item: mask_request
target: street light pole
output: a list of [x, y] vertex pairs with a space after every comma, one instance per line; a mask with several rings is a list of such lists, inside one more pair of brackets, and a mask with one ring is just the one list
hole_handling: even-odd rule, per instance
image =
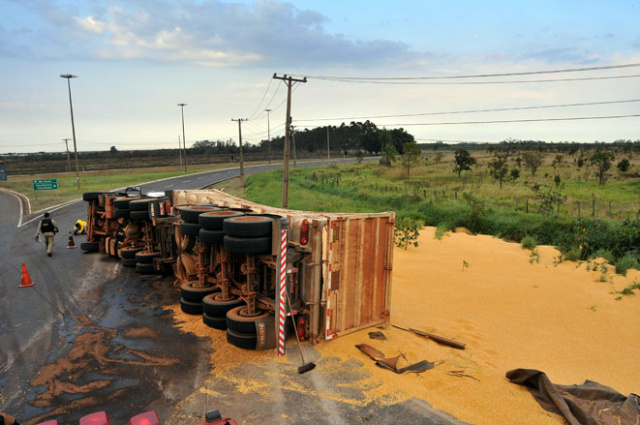
[[177, 105], [181, 107], [182, 115], [182, 124], [183, 136], [184, 158], [184, 168], [185, 174], [187, 171], [187, 166], [186, 145], [185, 133], [184, 120], [184, 106], [188, 105], [184, 103], [180, 103]]
[[78, 157], [76, 137], [73, 111], [71, 90], [70, 85], [70, 78], [77, 78], [77, 76], [70, 74], [63, 74], [59, 76], [62, 78], [66, 78], [68, 83], [68, 88], [70, 107], [71, 119], [72, 129], [72, 133], [74, 146], [75, 158], [76, 173], [77, 187], [79, 191], [80, 189], [79, 164]]
[[271, 147], [270, 128], [270, 115], [271, 109], [265, 109], [266, 113], [267, 111], [268, 121], [268, 163], [271, 164]]

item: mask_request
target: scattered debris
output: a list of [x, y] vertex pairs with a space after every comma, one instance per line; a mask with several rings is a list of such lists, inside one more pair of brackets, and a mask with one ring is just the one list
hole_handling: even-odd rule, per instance
[[435, 341], [435, 342], [455, 348], [459, 349], [464, 350], [466, 346], [466, 344], [447, 338], [431, 333], [411, 328], [409, 329], [394, 325], [391, 326], [403, 330], [413, 332], [419, 335], [424, 336]]
[[394, 372], [398, 374], [402, 374], [406, 372], [419, 373], [432, 369], [436, 366], [434, 363], [424, 360], [406, 367], [398, 369], [397, 364], [400, 357], [407, 358], [402, 354], [388, 359], [382, 352], [366, 344], [360, 344], [355, 346], [361, 351], [372, 359], [376, 361], [376, 365], [383, 368]]
[[464, 371], [460, 370], [455, 370], [447, 372], [448, 375], [456, 377], [464, 377], [473, 379], [479, 382], [481, 381], [475, 377], [464, 373]]
[[369, 332], [369, 335], [370, 339], [381, 340], [387, 340], [387, 339], [383, 332], [379, 331], [374, 331], [376, 332]]

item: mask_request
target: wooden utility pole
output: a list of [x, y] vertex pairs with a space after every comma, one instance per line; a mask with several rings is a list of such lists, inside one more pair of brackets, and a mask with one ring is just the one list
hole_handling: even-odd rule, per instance
[[284, 208], [288, 208], [288, 196], [289, 174], [290, 141], [291, 108], [291, 89], [294, 82], [306, 83], [307, 81], [306, 76], [302, 79], [296, 79], [285, 74], [282, 76], [278, 76], [274, 73], [273, 78], [283, 80], [287, 85], [288, 90], [286, 115], [285, 130], [284, 155], [283, 174], [282, 206]]
[[68, 145], [69, 138], [66, 138], [61, 140], [64, 140], [66, 145], [67, 161], [67, 172], [70, 172], [71, 165], [69, 148]]
[[232, 121], [236, 121], [238, 122], [239, 134], [239, 142], [240, 164], [240, 174], [241, 186], [244, 190], [245, 186], [245, 183], [243, 165], [243, 154], [242, 139], [241, 124], [243, 121], [247, 121], [247, 119], [232, 119]]

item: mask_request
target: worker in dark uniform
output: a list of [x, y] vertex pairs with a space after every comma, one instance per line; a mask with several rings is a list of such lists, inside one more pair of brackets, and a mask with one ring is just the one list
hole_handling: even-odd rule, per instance
[[47, 254], [50, 258], [52, 256], [52, 252], [54, 240], [55, 233], [59, 232], [57, 224], [54, 220], [50, 218], [50, 214], [46, 212], [43, 219], [40, 222], [36, 234], [36, 241], [39, 240], [39, 235], [42, 234], [45, 238]]
[[0, 425], [20, 425], [17, 420], [13, 417], [9, 415], [2, 412], [0, 412]]
[[75, 235], [79, 235], [87, 233], [86, 232], [86, 230], [87, 222], [80, 219], [78, 219], [75, 224], [74, 226], [74, 230], [73, 234]]

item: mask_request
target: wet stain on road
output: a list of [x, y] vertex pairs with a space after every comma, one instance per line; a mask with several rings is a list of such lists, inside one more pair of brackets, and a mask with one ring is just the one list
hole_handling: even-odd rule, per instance
[[21, 423], [29, 425], [52, 419], [65, 423], [76, 423], [81, 416], [101, 410], [106, 410], [111, 422], [127, 422], [130, 417], [148, 410], [156, 410], [160, 415], [165, 414], [205, 376], [208, 369], [209, 342], [175, 330], [173, 316], [164, 306], [175, 303], [178, 296], [169, 279], [158, 277], [143, 277], [126, 269], [119, 277], [105, 285], [82, 302], [81, 313], [66, 318], [65, 322], [54, 328], [56, 353], [48, 353], [44, 357], [49, 359], [29, 381], [30, 389], [23, 400]]

